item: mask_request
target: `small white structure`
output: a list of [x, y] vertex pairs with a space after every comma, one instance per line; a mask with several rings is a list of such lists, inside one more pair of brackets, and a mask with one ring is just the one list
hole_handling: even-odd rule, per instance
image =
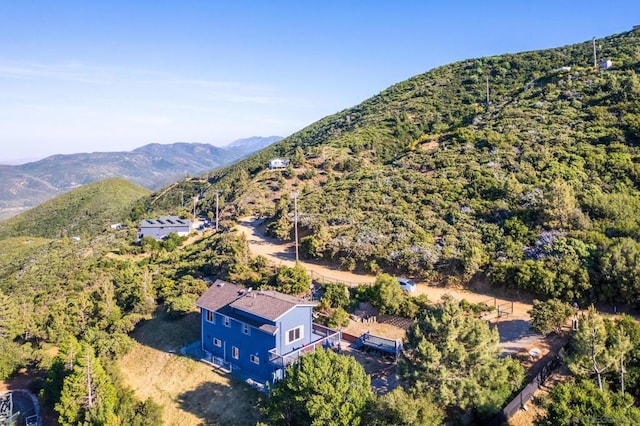
[[568, 72], [571, 71], [572, 68], [569, 66], [563, 66], [558, 68], [557, 68], [553, 71], [556, 73], [564, 72]]
[[602, 69], [608, 69], [612, 68], [613, 64], [611, 60], [608, 60], [600, 62], [599, 67]]
[[270, 170], [279, 169], [280, 169], [288, 167], [290, 161], [288, 159], [282, 158], [274, 158], [269, 161], [269, 162], [268, 166]]

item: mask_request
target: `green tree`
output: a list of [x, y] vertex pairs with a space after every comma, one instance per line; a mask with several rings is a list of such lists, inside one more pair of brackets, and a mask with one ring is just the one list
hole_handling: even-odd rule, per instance
[[334, 309], [331, 315], [328, 320], [327, 325], [331, 328], [335, 328], [346, 327], [349, 323], [349, 316], [348, 312], [341, 307], [339, 307]]
[[444, 297], [440, 305], [425, 311], [408, 330], [405, 339], [403, 355], [398, 362], [398, 377], [417, 392], [433, 391], [436, 402], [449, 407], [464, 411], [474, 410], [482, 416], [489, 415], [500, 409], [506, 400], [520, 385], [524, 376], [523, 368], [512, 358], [499, 359], [500, 349], [497, 330], [491, 330], [485, 321], [477, 318], [462, 308], [459, 303], [448, 297]]
[[10, 341], [21, 335], [24, 330], [24, 327], [21, 320], [23, 315], [20, 315], [18, 307], [12, 298], [0, 290], [0, 337]]
[[186, 240], [186, 237], [182, 237], [177, 234], [178, 233], [172, 232], [166, 238], [162, 243], [162, 247], [167, 251], [171, 252], [175, 251], [177, 247], [179, 247], [182, 242]]
[[301, 357], [299, 362], [289, 365], [284, 379], [276, 383], [267, 400], [265, 411], [271, 422], [280, 425], [359, 425], [367, 406], [374, 398], [369, 379], [362, 366], [352, 357], [338, 354], [318, 348], [315, 352]]
[[324, 293], [320, 300], [321, 305], [326, 308], [336, 308], [340, 307], [344, 308], [348, 306], [350, 302], [350, 296], [348, 287], [342, 283], [327, 283], [324, 288]]
[[293, 221], [289, 214], [289, 209], [292, 203], [287, 195], [283, 195], [279, 200], [276, 206], [276, 212], [273, 217], [273, 220], [267, 225], [266, 230], [268, 234], [276, 237], [282, 240], [290, 240], [291, 238], [293, 227]]
[[177, 319], [187, 314], [193, 310], [195, 305], [196, 298], [192, 295], [186, 294], [182, 294], [178, 296], [167, 298], [166, 304], [167, 312], [171, 318]]
[[311, 284], [311, 278], [301, 263], [297, 262], [292, 268], [285, 265], [279, 267], [275, 279], [278, 290], [288, 294], [299, 295], [309, 291]]
[[633, 400], [630, 396], [611, 392], [607, 389], [601, 390], [590, 380], [581, 380], [576, 383], [565, 383], [554, 386], [550, 394], [550, 401], [547, 407], [547, 414], [540, 423], [546, 425], [578, 425], [611, 424], [627, 425], [640, 424], [640, 409], [633, 406]]
[[548, 187], [545, 193], [543, 211], [548, 226], [552, 228], [559, 228], [564, 229], [568, 227], [570, 220], [576, 213], [577, 204], [573, 188], [565, 180], [554, 180]]
[[624, 396], [625, 390], [625, 376], [626, 372], [625, 363], [626, 358], [633, 348], [633, 344], [630, 338], [623, 329], [617, 329], [610, 334], [611, 345], [610, 352], [613, 364], [614, 362], [613, 368], [616, 369], [619, 375], [620, 383], [620, 391]]
[[25, 349], [15, 342], [6, 339], [0, 336], [0, 380], [6, 379], [20, 367], [26, 364], [27, 356]]
[[93, 349], [85, 344], [77, 355], [72, 371], [64, 380], [59, 402], [54, 406], [59, 415], [59, 421], [61, 425], [76, 425], [84, 422], [108, 425], [116, 425], [120, 423], [114, 413], [116, 405], [116, 389], [97, 358], [93, 355]]
[[404, 301], [408, 297], [401, 288], [396, 278], [388, 274], [384, 273], [377, 276], [374, 284], [370, 290], [371, 303], [379, 309], [382, 314], [399, 314]]
[[622, 238], [606, 249], [601, 258], [601, 263], [602, 273], [605, 283], [607, 289], [606, 293], [609, 299], [615, 300], [617, 298], [629, 303], [637, 303], [640, 293], [640, 244], [630, 238]]
[[402, 387], [398, 387], [393, 390], [378, 397], [371, 405], [363, 424], [374, 426], [419, 426], [442, 425], [444, 422], [444, 414], [442, 409], [433, 401], [433, 397], [431, 393], [408, 393]]
[[300, 248], [305, 255], [314, 258], [320, 258], [324, 257], [327, 245], [331, 238], [331, 234], [326, 226], [321, 225], [318, 230], [314, 234], [303, 237], [300, 242]]
[[294, 151], [294, 153], [291, 159], [291, 163], [294, 167], [298, 168], [303, 166], [305, 162], [305, 155], [303, 149], [299, 146], [297, 146]]
[[160, 243], [153, 237], [148, 235], [144, 237], [143, 237], [141, 241], [140, 242], [142, 249], [145, 253], [152, 253], [158, 250], [160, 246]]
[[568, 304], [557, 299], [551, 299], [547, 301], [534, 300], [532, 309], [528, 312], [531, 318], [531, 328], [540, 333], [545, 335], [554, 332], [559, 332], [563, 326], [574, 312], [573, 308]]
[[589, 308], [586, 315], [582, 314], [578, 322], [578, 328], [573, 335], [572, 345], [573, 351], [569, 358], [569, 367], [572, 372], [580, 377], [589, 377], [595, 375], [598, 387], [602, 392], [603, 388], [602, 374], [612, 365], [613, 361], [611, 352], [607, 346], [607, 332], [604, 321], [592, 305]]

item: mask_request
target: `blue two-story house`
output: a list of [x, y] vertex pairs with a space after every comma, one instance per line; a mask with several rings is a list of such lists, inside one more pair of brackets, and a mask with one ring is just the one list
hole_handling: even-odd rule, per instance
[[312, 323], [312, 310], [316, 303], [273, 291], [258, 291], [244, 288], [218, 279], [196, 302], [201, 311], [201, 349], [205, 354], [205, 360], [259, 387], [275, 382], [283, 377], [285, 367], [307, 351], [312, 351], [318, 345], [329, 347], [339, 343], [341, 333]]

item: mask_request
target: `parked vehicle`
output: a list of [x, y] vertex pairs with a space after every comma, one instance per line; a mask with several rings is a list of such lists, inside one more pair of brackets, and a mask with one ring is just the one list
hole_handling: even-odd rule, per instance
[[413, 281], [407, 278], [397, 278], [397, 280], [400, 285], [401, 289], [409, 293], [411, 293], [415, 292], [417, 284]]

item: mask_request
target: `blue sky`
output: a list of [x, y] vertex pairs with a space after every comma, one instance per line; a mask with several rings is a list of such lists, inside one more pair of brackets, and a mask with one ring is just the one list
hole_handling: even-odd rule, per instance
[[288, 135], [325, 116], [357, 104], [393, 84], [436, 67], [462, 59], [555, 47], [626, 31], [640, 22], [640, 1], [444, 1], [225, 1], [25, 1], [0, 0], [0, 163], [15, 163], [59, 153], [130, 150], [148, 143], [199, 142], [220, 145], [248, 136]]

